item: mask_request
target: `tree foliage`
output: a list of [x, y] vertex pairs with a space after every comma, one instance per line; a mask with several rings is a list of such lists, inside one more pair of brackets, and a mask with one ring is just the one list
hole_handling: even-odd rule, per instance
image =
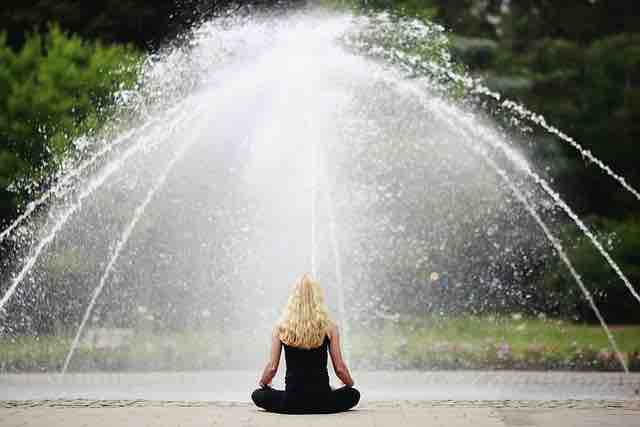
[[[601, 255], [594, 247], [587, 237], [573, 229], [567, 227], [564, 237], [567, 242], [566, 248], [568, 255], [594, 299], [596, 304], [610, 322], [640, 322], [640, 312], [637, 301], [612, 268], [606, 263]], [[601, 219], [592, 220], [599, 230], [597, 236], [632, 284], [640, 282], [640, 222], [637, 218], [620, 221]], [[568, 271], [562, 264], [558, 258], [554, 257], [547, 260], [544, 274], [540, 283], [543, 292], [553, 296], [554, 310], [565, 315], [577, 315], [582, 318], [597, 321], [595, 315]]]
[[99, 42], [86, 42], [75, 36], [69, 35], [53, 24], [45, 35], [34, 33], [29, 35], [20, 49], [15, 51], [7, 45], [6, 34], [0, 35], [0, 122], [0, 197], [2, 208], [1, 216], [5, 219], [14, 211], [24, 195], [12, 184], [18, 181], [37, 181], [51, 173], [70, 150], [73, 139], [96, 128], [104, 116], [105, 108], [111, 103], [114, 92], [134, 83], [136, 74], [135, 64], [139, 60], [136, 51], [127, 46], [106, 46]]
[[42, 32], [46, 31], [48, 23], [56, 22], [64, 29], [87, 39], [99, 39], [105, 42], [125, 44], [130, 43], [145, 49], [155, 49], [198, 22], [220, 14], [228, 13], [242, 6], [276, 6], [285, 7], [290, 4], [306, 3], [300, 0], [254, 0], [244, 1], [222, 0], [156, 0], [152, 2], [147, 0], [104, 0], [88, 2], [82, 2], [75, 0], [3, 0], [3, 6], [0, 10], [0, 27], [8, 32], [8, 44], [17, 49], [25, 40], [25, 30]]

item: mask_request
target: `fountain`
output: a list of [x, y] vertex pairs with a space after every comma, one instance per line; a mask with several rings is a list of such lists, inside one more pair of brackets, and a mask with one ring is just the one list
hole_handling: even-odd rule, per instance
[[[638, 303], [640, 295], [597, 237], [517, 150], [517, 139], [465, 104], [467, 99], [448, 96], [453, 87], [498, 101], [505, 112], [542, 128], [574, 147], [640, 200], [640, 192], [570, 137], [533, 113], [453, 70], [441, 27], [382, 15], [360, 17], [308, 10], [280, 16], [232, 16], [208, 22], [193, 30], [185, 43], [152, 56], [145, 62], [138, 91], [122, 94], [118, 120], [100, 136], [84, 142], [84, 155], [64, 168], [53, 187], [31, 203], [13, 223], [0, 233], [0, 241], [11, 239], [16, 247], [11, 271], [2, 272], [0, 286], [0, 336], [18, 340], [28, 337], [48, 343], [49, 353], [26, 368], [53, 373], [91, 370], [140, 371], [166, 370], [256, 369], [263, 359], [270, 330], [294, 280], [308, 270], [318, 277], [344, 336], [347, 359], [352, 359], [358, 333], [374, 332], [380, 320], [403, 314], [457, 312], [467, 307], [494, 307], [496, 294], [505, 305], [525, 305], [535, 291], [524, 287], [536, 258], [560, 256], [601, 323], [622, 370], [629, 371], [613, 335], [553, 229], [561, 214], [567, 214], [590, 240]], [[434, 292], [422, 272], [432, 272], [469, 298], [433, 307]], [[400, 47], [417, 43], [432, 49], [430, 59], [405, 53]], [[393, 360], [382, 360], [382, 366], [393, 367]]]

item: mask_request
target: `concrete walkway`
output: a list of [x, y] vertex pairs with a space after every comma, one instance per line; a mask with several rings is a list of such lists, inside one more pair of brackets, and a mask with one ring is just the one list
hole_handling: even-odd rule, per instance
[[[510, 371], [372, 371], [353, 373], [357, 386], [365, 402], [383, 401], [508, 400], [633, 400], [640, 398], [640, 373], [625, 374], [616, 372]], [[38, 400], [61, 399], [181, 401], [226, 401], [245, 402], [250, 399], [250, 392], [256, 388], [259, 369], [248, 371], [138, 372], [105, 372], [60, 374], [0, 374], [0, 400]], [[274, 384], [275, 388], [283, 388], [282, 369]], [[333, 384], [338, 387], [339, 382], [334, 379]]]
[[179, 426], [183, 427], [208, 426], [242, 427], [261, 426], [363, 427], [367, 426], [446, 427], [468, 426], [479, 427], [557, 427], [584, 427], [593, 426], [632, 427], [640, 425], [640, 400], [614, 401], [589, 400], [573, 401], [438, 401], [404, 402], [399, 401], [363, 403], [355, 409], [346, 413], [331, 415], [307, 415], [297, 416], [266, 413], [247, 403], [167, 401], [128, 401], [55, 400], [51, 401], [0, 401], [0, 427], [69, 427], [92, 426], [100, 427], [123, 426]]

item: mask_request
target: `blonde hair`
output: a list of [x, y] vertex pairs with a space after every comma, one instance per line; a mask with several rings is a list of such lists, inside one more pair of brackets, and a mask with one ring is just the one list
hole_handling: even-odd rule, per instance
[[324, 303], [322, 291], [318, 283], [306, 273], [296, 284], [293, 294], [289, 298], [281, 319], [276, 328], [280, 339], [283, 343], [293, 347], [308, 349], [319, 347], [323, 342], [329, 328], [332, 324], [327, 308]]

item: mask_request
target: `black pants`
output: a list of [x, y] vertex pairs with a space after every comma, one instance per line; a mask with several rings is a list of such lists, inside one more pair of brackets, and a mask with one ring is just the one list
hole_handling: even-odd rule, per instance
[[334, 390], [314, 392], [292, 392], [277, 390], [269, 387], [265, 387], [255, 390], [251, 396], [254, 403], [258, 406], [268, 411], [273, 412], [289, 414], [323, 414], [341, 412], [352, 408], [359, 402], [360, 394], [358, 390], [352, 387], [344, 387]]

